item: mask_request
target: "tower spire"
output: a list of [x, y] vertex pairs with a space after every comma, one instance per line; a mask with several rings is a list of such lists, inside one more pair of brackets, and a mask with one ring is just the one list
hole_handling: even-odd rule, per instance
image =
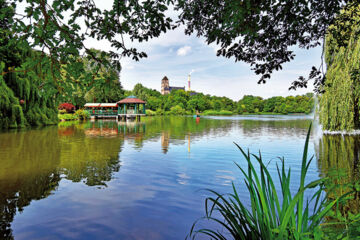
[[188, 91], [191, 91], [190, 82], [191, 84], [191, 76], [189, 73], [188, 78]]

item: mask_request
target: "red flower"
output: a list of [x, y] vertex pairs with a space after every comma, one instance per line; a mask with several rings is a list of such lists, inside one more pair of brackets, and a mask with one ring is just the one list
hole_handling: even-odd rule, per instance
[[22, 105], [26, 102], [22, 99], [19, 101], [21, 105]]

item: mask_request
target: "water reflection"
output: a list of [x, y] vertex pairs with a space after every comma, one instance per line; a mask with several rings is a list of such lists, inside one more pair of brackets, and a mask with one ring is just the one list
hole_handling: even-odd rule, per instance
[[[0, 206], [1, 210], [0, 237], [11, 239], [13, 234], [20, 239], [26, 239], [31, 233], [34, 238], [48, 238], [57, 234], [57, 239], [66, 239], [73, 234], [83, 239], [94, 238], [103, 239], [106, 233], [109, 239], [146, 239], [146, 235], [159, 239], [184, 239], [194, 220], [203, 215], [203, 206], [204, 194], [197, 191], [209, 187], [224, 193], [231, 191], [231, 181], [239, 181], [239, 173], [234, 166], [234, 161], [241, 163], [240, 154], [232, 143], [234, 141], [253, 151], [260, 149], [267, 160], [283, 155], [294, 171], [294, 179], [298, 179], [296, 170], [300, 168], [302, 148], [308, 127], [311, 119], [269, 119], [262, 121], [258, 116], [254, 119], [219, 118], [203, 118], [199, 121], [190, 117], [146, 117], [139, 123], [124, 124], [113, 121], [101, 121], [78, 123], [65, 122], [56, 127], [0, 133]], [[315, 146], [319, 165], [314, 163], [310, 166], [309, 179], [318, 178], [319, 172], [326, 177], [332, 167], [345, 167], [347, 171], [351, 171], [351, 181], [359, 181], [358, 158], [359, 138], [343, 138], [331, 137], [324, 137]], [[32, 215], [27, 218], [15, 213], [32, 209]], [[275, 160], [271, 162], [270, 171], [276, 174]], [[348, 209], [359, 208], [359, 202], [354, 202]], [[245, 199], [249, 196], [240, 190], [240, 195]], [[47, 201], [49, 208], [40, 208]], [[73, 211], [77, 211], [73, 218], [69, 219]], [[41, 223], [35, 218], [45, 218]], [[42, 199], [35, 204], [31, 201]]]
[[[351, 199], [346, 202], [346, 204], [340, 204], [339, 208], [343, 217], [348, 217], [352, 214], [356, 214], [360, 213], [360, 192], [356, 189], [359, 184], [360, 176], [359, 160], [360, 152], [360, 136], [323, 135], [315, 145], [318, 162], [318, 166], [322, 177], [329, 177], [329, 187], [335, 187], [335, 189], [329, 193], [330, 199], [334, 199], [350, 191], [355, 191], [355, 193], [351, 195]], [[356, 228], [354, 226], [350, 229], [352, 237], [360, 235], [360, 230], [356, 232]], [[326, 221], [331, 222], [338, 220], [340, 220], [330, 217]], [[336, 226], [342, 228], [345, 226]]]
[[[24, 132], [5, 133], [0, 135], [0, 159], [1, 163], [0, 176], [0, 239], [13, 239], [11, 227], [11, 224], [17, 211], [22, 212], [26, 206], [30, 204], [32, 200], [37, 200], [48, 197], [58, 186], [60, 179], [60, 173], [56, 170], [60, 163], [60, 157], [59, 153], [61, 148], [56, 130], [53, 128], [50, 128], [40, 131], [35, 130]], [[6, 150], [11, 149], [11, 151]]]
[[166, 154], [168, 151], [170, 139], [170, 133], [166, 131], [162, 131], [161, 136], [161, 145], [163, 153]]

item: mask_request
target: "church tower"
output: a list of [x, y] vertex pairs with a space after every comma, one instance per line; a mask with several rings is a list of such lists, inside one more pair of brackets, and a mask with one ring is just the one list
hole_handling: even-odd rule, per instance
[[166, 76], [162, 79], [161, 86], [161, 93], [162, 95], [169, 94], [170, 92], [169, 80]]

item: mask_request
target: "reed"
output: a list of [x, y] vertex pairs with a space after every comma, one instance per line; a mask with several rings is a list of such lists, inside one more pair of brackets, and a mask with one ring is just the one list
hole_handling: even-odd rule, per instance
[[[250, 198], [250, 206], [246, 206], [239, 196], [234, 183], [233, 186], [233, 193], [224, 195], [212, 190], [207, 190], [212, 193], [213, 197], [208, 197], [205, 201], [206, 216], [200, 219], [194, 223], [187, 238], [195, 239], [199, 235], [205, 235], [213, 239], [321, 239], [322, 233], [320, 225], [326, 215], [342, 197], [339, 197], [331, 201], [327, 200], [325, 189], [325, 178], [319, 179], [306, 184], [305, 181], [307, 172], [313, 157], [308, 160], [308, 149], [311, 126], [310, 127], [306, 139], [303, 153], [301, 171], [298, 191], [292, 194], [290, 190], [291, 168], [286, 169], [283, 157], [281, 160], [281, 166], [277, 166], [277, 171], [281, 186], [281, 191], [277, 191], [274, 182], [274, 177], [269, 172], [262, 159], [261, 154], [255, 155], [245, 151], [235, 143], [248, 163], [246, 169], [236, 164], [245, 178], [244, 179]], [[205, 228], [195, 229], [199, 221], [204, 219], [215, 222], [220, 225], [220, 230]], [[310, 198], [305, 198], [305, 191], [309, 189], [316, 189]], [[257, 172], [252, 160], [259, 164], [260, 169]]]

